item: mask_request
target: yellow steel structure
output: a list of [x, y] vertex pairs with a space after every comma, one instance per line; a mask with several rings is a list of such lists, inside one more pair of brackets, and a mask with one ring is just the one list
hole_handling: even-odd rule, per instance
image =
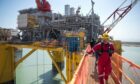
[[53, 63], [60, 74], [62, 78], [65, 82], [66, 84], [67, 82], [67, 81], [62, 72], [58, 66], [54, 58], [51, 54], [49, 50], [48, 53], [50, 57], [51, 58]]
[[68, 51], [68, 46], [66, 46], [66, 70], [67, 82], [71, 81], [71, 80], [73, 77], [73, 75], [78, 66], [83, 55], [79, 54], [82, 52], [79, 52], [82, 51], [83, 48], [84, 50], [85, 44], [84, 42], [85, 32], [80, 32], [78, 33], [73, 33], [75, 34], [71, 33], [67, 33], [66, 36], [67, 37], [75, 37], [79, 38], [80, 45], [79, 49], [80, 47], [80, 50], [80, 51], [71, 52]]
[[64, 60], [64, 52], [62, 51], [63, 52], [57, 51], [52, 51], [52, 55], [55, 61], [58, 62], [63, 62]]
[[14, 78], [14, 66], [15, 68], [14, 59], [14, 48], [12, 47], [4, 46], [7, 44], [0, 44], [0, 83], [1, 83], [13, 80]]
[[[47, 45], [42, 44], [42, 42], [25, 43], [24, 44], [22, 43], [15, 44], [3, 42], [4, 43], [0, 43], [0, 83], [4, 83], [9, 81], [14, 80], [15, 76], [14, 78], [16, 67], [27, 58], [34, 52], [38, 49], [42, 50], [46, 50], [47, 51], [49, 55], [52, 60], [53, 63], [57, 70], [60, 74], [62, 78], [65, 82], [66, 83], [72, 79], [74, 72], [76, 69], [82, 57], [78, 52], [72, 52], [72, 53], [68, 51], [67, 45], [63, 46], [56, 46], [53, 42], [52, 45], [48, 44], [50, 45], [45, 44]], [[33, 49], [24, 56], [16, 62], [15, 61], [15, 50], [13, 49], [17, 49], [20, 48], [28, 48]], [[80, 49], [83, 49], [84, 47], [84, 35], [86, 35], [82, 32], [79, 33], [75, 35], [70, 35], [66, 37], [77, 37], [81, 40], [79, 41], [80, 43]], [[64, 76], [60, 68], [57, 63], [65, 61], [64, 60], [64, 55], [66, 58], [66, 72], [67, 80]]]
[[35, 49], [33, 49], [22, 58], [17, 62], [16, 62], [15, 66], [17, 67], [19, 63], [20, 64], [22, 62], [34, 52], [37, 50]]
[[46, 47], [48, 46], [44, 47], [44, 45], [42, 48], [41, 43], [41, 42], [36, 45], [32, 44], [8, 44], [4, 46], [6, 46], [18, 48], [26, 48], [37, 49], [44, 50], [57, 51], [61, 51], [59, 52], [63, 51], [63, 48], [61, 47]]
[[[43, 46], [42, 47], [41, 42], [35, 42], [31, 44], [15, 44], [1, 43], [0, 46], [0, 63], [1, 61], [0, 68], [0, 83], [6, 82], [14, 79], [14, 73], [17, 66], [27, 58], [34, 52], [38, 49], [42, 50], [46, 50], [47, 51], [49, 55], [52, 60], [53, 63], [57, 70], [60, 74], [62, 78], [65, 82], [65, 83], [69, 82], [72, 78], [75, 71], [76, 70], [79, 63], [82, 57], [82, 54], [81, 53], [76, 51], [74, 52], [69, 52], [67, 46], [67, 44], [65, 50], [64, 49], [61, 45], [61, 47], [55, 46], [47, 47], [49, 46]], [[14, 57], [14, 48], [29, 48], [33, 49], [19, 60], [20, 61], [15, 62], [14, 59], [15, 55]], [[57, 63], [57, 62], [61, 62], [64, 61], [64, 55], [66, 58], [66, 72], [67, 80], [64, 76], [60, 68]], [[115, 46], [116, 51], [119, 51], [120, 54], [121, 48], [121, 42], [119, 41], [113, 41], [113, 42]], [[84, 42], [83, 38], [81, 35], [80, 40], [80, 48], [84, 48]], [[117, 73], [120, 77], [121, 79], [121, 75], [118, 71], [115, 71], [115, 73]], [[116, 61], [119, 65], [120, 63], [119, 67], [120, 65], [121, 67], [121, 62], [117, 62], [117, 58]], [[79, 36], [68, 36], [71, 37], [78, 37], [79, 39]], [[83, 42], [82, 45], [81, 42], [82, 42]], [[65, 56], [64, 54], [65, 51]]]
[[[41, 42], [36, 42], [32, 44], [7, 44], [9, 43], [2, 44], [4, 43], [0, 44], [0, 83], [4, 83], [9, 81], [14, 80], [14, 73], [17, 66], [27, 58], [34, 52], [38, 49], [49, 51], [48, 52], [56, 68], [62, 77], [62, 78], [65, 82], [66, 83], [67, 81], [63, 74], [58, 66], [59, 65], [55, 62], [59, 62], [64, 61], [63, 54], [62, 56], [63, 51], [63, 47], [59, 47], [55, 46], [51, 47], [43, 46], [42, 47]], [[14, 56], [15, 51], [14, 53], [14, 48], [29, 48], [33, 49], [19, 60], [20, 61], [15, 62], [14, 60], [15, 54]], [[51, 55], [50, 52], [53, 52], [54, 55]], [[58, 57], [56, 56], [61, 55]], [[57, 57], [54, 57], [55, 56]]]
[[70, 80], [69, 74], [70, 76], [69, 69], [69, 64], [70, 66], [69, 62], [70, 64], [69, 59], [70, 61], [69, 57], [70, 57], [68, 52], [66, 52], [66, 71], [67, 81], [71, 81]]

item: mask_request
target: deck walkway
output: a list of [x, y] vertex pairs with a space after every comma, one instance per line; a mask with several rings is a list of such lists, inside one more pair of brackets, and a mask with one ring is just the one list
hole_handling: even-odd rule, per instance
[[[95, 57], [94, 57], [90, 55], [89, 56], [88, 62], [90, 66], [89, 69], [88, 79], [86, 80], [88, 80], [87, 83], [88, 84], [99, 84], [98, 76], [97, 71], [95, 68], [95, 62], [94, 64], [95, 60]], [[109, 77], [108, 84], [115, 84], [112, 78], [111, 77], [110, 75]]]

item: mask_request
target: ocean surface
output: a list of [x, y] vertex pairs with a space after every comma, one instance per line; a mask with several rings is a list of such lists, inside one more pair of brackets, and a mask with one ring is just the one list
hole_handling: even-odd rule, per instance
[[[64, 81], [62, 80], [60, 75], [55, 73], [55, 72], [52, 71], [52, 62], [47, 52], [48, 51], [44, 51], [38, 50], [36, 52], [32, 53], [32, 55], [30, 56], [21, 63], [20, 63], [16, 69], [16, 84], [64, 84]], [[23, 49], [23, 51], [22, 56], [23, 56], [31, 50], [29, 49]], [[66, 76], [65, 72], [65, 68], [64, 67], [62, 74], [63, 72], [64, 76]]]
[[[123, 45], [122, 48], [123, 49], [122, 56], [126, 58], [132, 62], [140, 66], [140, 46], [128, 45]], [[126, 62], [123, 62], [122, 67], [122, 68], [125, 73], [126, 74], [133, 80], [135, 84], [140, 84], [140, 70], [130, 65]], [[122, 79], [122, 84], [131, 84], [124, 76], [123, 74]]]
[[123, 49], [122, 56], [126, 58], [139, 65], [140, 65], [140, 46], [138, 46], [128, 45], [130, 46], [126, 45], [128, 46], [123, 45], [122, 48]]
[[[52, 70], [52, 62], [47, 52], [45, 51], [38, 50], [35, 52], [29, 57], [21, 63], [20, 63], [16, 69], [16, 79], [15, 77], [16, 84], [64, 84], [64, 81], [62, 80], [60, 75], [58, 74], [54, 74]], [[123, 51], [122, 56], [123, 56], [128, 59], [137, 64], [140, 65], [140, 47], [132, 46], [127, 46], [123, 45]], [[129, 74], [130, 74], [131, 77], [135, 79], [135, 81], [139, 82], [140, 84], [140, 80], [137, 80], [139, 79], [133, 77], [130, 73], [132, 70], [131, 68], [126, 67], [122, 68]], [[31, 50], [29, 49], [23, 49], [23, 51], [22, 56], [23, 56]], [[124, 82], [123, 80], [123, 84], [129, 84], [123, 76]], [[65, 73], [66, 71], [65, 66], [63, 70], [63, 73], [66, 78], [66, 73]], [[130, 69], [130, 71], [126, 70], [129, 69]], [[125, 64], [122, 65], [125, 66]]]

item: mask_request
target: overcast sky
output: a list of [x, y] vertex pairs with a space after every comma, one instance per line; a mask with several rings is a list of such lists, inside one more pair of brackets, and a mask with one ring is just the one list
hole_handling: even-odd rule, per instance
[[[138, 41], [140, 42], [140, 7], [140, 0], [136, 5], [125, 17], [125, 18], [120, 21], [110, 33], [114, 38], [115, 39], [125, 41]], [[17, 26], [17, 15], [19, 14], [18, 11], [22, 9], [29, 8], [35, 8], [36, 6], [35, 0], [0, 0], [0, 27], [12, 28], [16, 28]], [[64, 14], [64, 6], [65, 4], [69, 4], [71, 7], [78, 8], [79, 5], [81, 8], [81, 14], [85, 15], [90, 11], [91, 7], [91, 0], [48, 0], [51, 5], [53, 13], [54, 12]], [[100, 16], [101, 24], [123, 1], [124, 0], [92, 0], [95, 2], [94, 9], [95, 13], [99, 15]], [[127, 0], [130, 1], [132, 0]]]

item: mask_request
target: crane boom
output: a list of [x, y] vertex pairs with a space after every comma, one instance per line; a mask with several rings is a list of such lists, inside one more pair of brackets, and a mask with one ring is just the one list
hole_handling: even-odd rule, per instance
[[111, 20], [113, 20], [111, 24], [109, 25], [107, 25], [109, 26], [105, 29], [104, 34], [105, 32], [108, 33], [115, 27], [117, 23], [123, 19], [126, 14], [128, 14], [129, 11], [136, 5], [139, 0], [131, 0], [131, 3], [129, 5], [125, 6], [123, 5], [129, 0], [125, 0], [112, 14], [104, 21], [102, 25], [103, 25]]

